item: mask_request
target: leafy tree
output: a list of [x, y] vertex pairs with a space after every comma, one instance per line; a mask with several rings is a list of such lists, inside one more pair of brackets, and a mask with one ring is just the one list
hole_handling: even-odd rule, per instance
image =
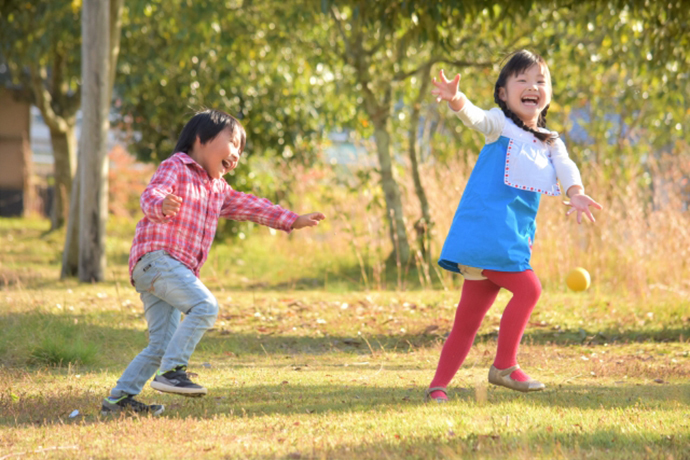
[[49, 1], [36, 1], [8, 0], [0, 5], [0, 55], [8, 65], [13, 83], [30, 89], [31, 100], [40, 110], [44, 120], [49, 127], [54, 155], [55, 190], [51, 228], [55, 229], [64, 226], [67, 213], [67, 206], [77, 165], [76, 115], [81, 103], [80, 78], [80, 9], [78, 4], [69, 0]]
[[[335, 97], [335, 81], [340, 78], [339, 71], [331, 72], [317, 62], [322, 52], [314, 38], [323, 31], [302, 12], [309, 11], [308, 2], [254, 1], [250, 2], [180, 1], [130, 1], [125, 10], [127, 26], [123, 31], [122, 53], [117, 89], [121, 125], [133, 133], [131, 146], [141, 160], [160, 161], [171, 154], [182, 127], [194, 112], [204, 107], [218, 108], [238, 117], [248, 131], [246, 156], [258, 155], [310, 164], [314, 159], [326, 125], [345, 124], [355, 115], [346, 100]], [[277, 200], [289, 197], [274, 184], [258, 184], [254, 177], [249, 177], [244, 167], [232, 172], [229, 180], [236, 188], [273, 193]]]
[[395, 249], [394, 256], [398, 264], [407, 264], [410, 259], [410, 250], [399, 187], [395, 178], [392, 156], [393, 108], [401, 100], [411, 111], [408, 133], [408, 150], [413, 170], [413, 177], [422, 215], [418, 224], [422, 231], [422, 240], [428, 240], [427, 230], [432, 224], [424, 189], [416, 167], [416, 136], [420, 109], [428, 91], [430, 74], [437, 64], [446, 64], [458, 71], [467, 68], [491, 66], [503, 53], [518, 43], [527, 33], [515, 25], [520, 23], [518, 13], [528, 12], [532, 2], [484, 2], [410, 1], [370, 2], [362, 0], [346, 1], [322, 1], [324, 12], [330, 17], [332, 24], [328, 44], [346, 70], [344, 74], [351, 82], [348, 86], [355, 95], [373, 128], [383, 188], [390, 225], [390, 235]]

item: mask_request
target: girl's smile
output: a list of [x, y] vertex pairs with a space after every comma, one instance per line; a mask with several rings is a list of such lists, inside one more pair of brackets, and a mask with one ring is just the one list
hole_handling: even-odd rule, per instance
[[540, 113], [550, 104], [552, 89], [548, 70], [539, 65], [533, 65], [522, 72], [508, 77], [505, 87], [501, 87], [499, 91], [499, 96], [506, 104], [510, 110], [514, 113], [528, 126], [532, 128], [537, 128]]

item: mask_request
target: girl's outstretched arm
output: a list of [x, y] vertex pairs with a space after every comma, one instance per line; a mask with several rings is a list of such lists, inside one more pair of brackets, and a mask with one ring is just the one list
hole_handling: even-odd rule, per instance
[[432, 82], [435, 87], [432, 91], [432, 93], [436, 98], [437, 102], [441, 102], [441, 100], [448, 101], [450, 108], [456, 112], [462, 109], [467, 99], [465, 95], [458, 89], [461, 76], [458, 73], [451, 81], [446, 78], [443, 70], [441, 70], [439, 74], [439, 79], [434, 78]]
[[577, 223], [581, 225], [583, 213], [591, 222], [595, 222], [595, 218], [592, 214], [590, 207], [601, 210], [604, 207], [588, 196], [584, 194], [580, 186], [573, 186], [566, 192], [570, 199], [569, 202], [564, 202], [565, 205], [572, 207], [566, 212], [566, 216], [568, 216], [574, 212], [577, 212]]

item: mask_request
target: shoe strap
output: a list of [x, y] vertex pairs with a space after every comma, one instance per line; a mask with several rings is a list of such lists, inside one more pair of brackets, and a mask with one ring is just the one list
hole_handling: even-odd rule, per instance
[[513, 366], [502, 370], [497, 370], [499, 371], [499, 375], [503, 377], [504, 376], [512, 374], [512, 372], [516, 371], [516, 370], [520, 369], [520, 366], [517, 364]]
[[440, 391], [444, 393], [447, 397], [447, 391], [445, 387], [433, 387], [426, 389], [425, 392], [428, 398], [433, 392], [437, 391]]

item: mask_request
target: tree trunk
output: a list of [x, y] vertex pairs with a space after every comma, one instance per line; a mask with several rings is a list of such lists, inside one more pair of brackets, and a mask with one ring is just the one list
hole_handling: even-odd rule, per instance
[[427, 97], [431, 79], [429, 68], [423, 68], [421, 75], [421, 83], [418, 95], [412, 106], [409, 124], [408, 133], [409, 140], [408, 145], [408, 152], [410, 160], [413, 180], [416, 195], [420, 203], [421, 213], [421, 217], [414, 225], [420, 249], [428, 264], [430, 255], [431, 228], [433, 223], [431, 219], [429, 204], [421, 179], [419, 171], [417, 152], [417, 133], [419, 129], [420, 114], [422, 101]]
[[390, 135], [388, 131], [387, 122], [388, 116], [374, 119], [375, 134], [374, 133], [378, 157], [381, 173], [382, 186], [386, 203], [387, 216], [390, 226], [390, 236], [393, 243], [396, 257], [396, 262], [403, 265], [408, 263], [410, 256], [410, 249], [405, 224], [399, 187], [393, 175], [392, 161], [390, 151]]
[[50, 136], [54, 159], [54, 178], [55, 178], [53, 203], [51, 217], [51, 230], [63, 227], [67, 218], [73, 179], [76, 171], [76, 141], [75, 124], [69, 124], [66, 131], [50, 128]]
[[[62, 259], [61, 280], [70, 277], [74, 277], [78, 275], [79, 251], [80, 194], [81, 161], [80, 159], [72, 186], [72, 192], [70, 196], [69, 218], [68, 219], [65, 243]], [[83, 151], [80, 145], [79, 152]]]
[[108, 166], [107, 162], [106, 141], [109, 124], [108, 116], [110, 75], [109, 71], [110, 49], [109, 19], [110, 9], [109, 5], [99, 0], [85, 0], [83, 4], [82, 21], [82, 98], [83, 122], [80, 161], [80, 204], [81, 212], [79, 230], [79, 280], [88, 282], [103, 281], [105, 272], [105, 227], [107, 219], [107, 176]]
[[21, 140], [22, 144], [21, 148], [22, 156], [22, 180], [23, 188], [22, 195], [23, 199], [22, 216], [26, 217], [34, 213], [36, 209], [35, 190], [32, 178], [33, 178], [33, 162], [31, 156], [32, 155], [29, 138], [29, 133], [26, 131], [22, 133]]
[[[81, 166], [79, 166], [72, 188], [73, 193], [70, 199], [70, 209], [65, 244], [63, 252], [61, 278], [77, 276], [79, 272], [79, 236], [81, 215], [80, 204], [81, 196], [80, 192]], [[116, 65], [119, 54], [119, 47], [121, 32], [121, 13], [124, 0], [111, 0], [109, 5], [110, 11], [109, 24], [109, 64], [108, 91], [107, 100], [109, 105], [112, 98], [112, 92], [116, 70]], [[84, 152], [80, 141], [79, 152]], [[78, 165], [82, 164], [80, 153]], [[104, 196], [107, 196], [107, 188]]]

